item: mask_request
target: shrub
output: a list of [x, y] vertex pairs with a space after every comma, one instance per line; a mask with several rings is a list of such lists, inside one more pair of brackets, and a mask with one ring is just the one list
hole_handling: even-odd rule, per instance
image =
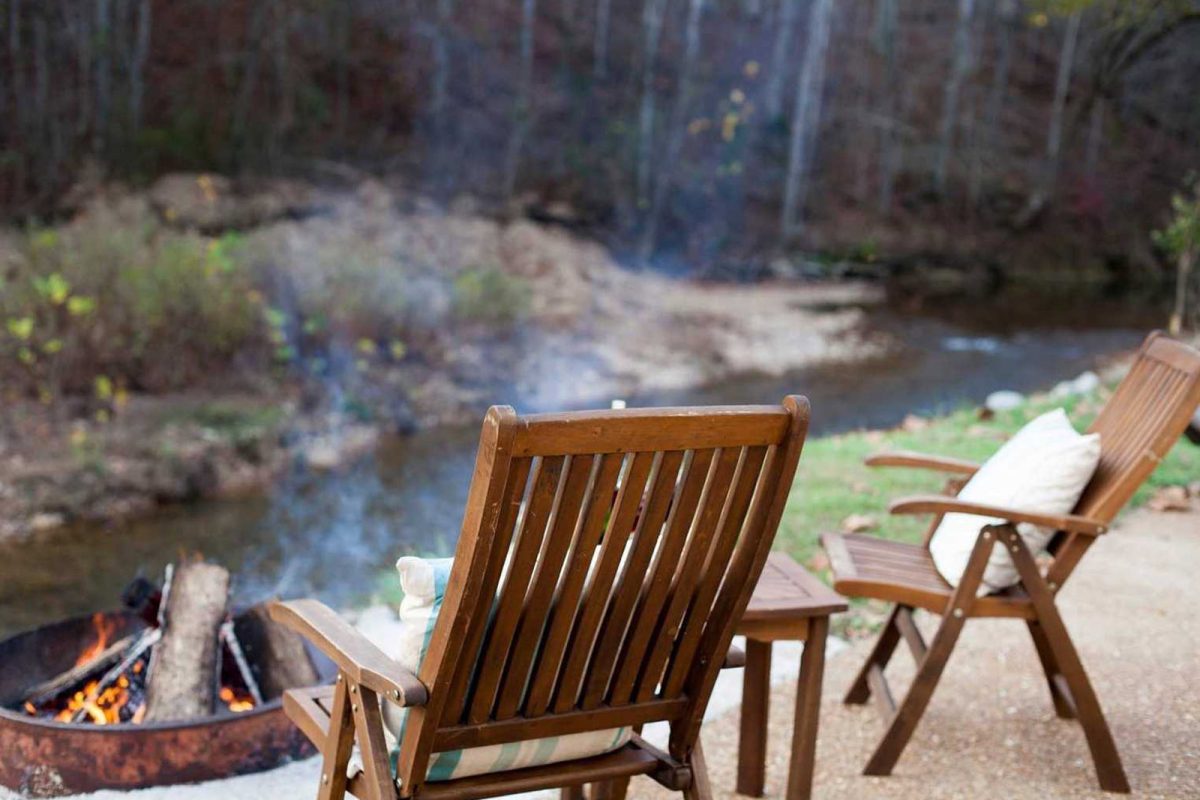
[[91, 393], [101, 377], [104, 384], [154, 391], [181, 388], [229, 365], [238, 354], [263, 342], [261, 295], [237, 260], [238, 240], [231, 237], [215, 239], [170, 231], [144, 208], [98, 208], [76, 223], [60, 229], [31, 229], [19, 238], [17, 257], [0, 290], [0, 313], [6, 326], [0, 348], [0, 372], [24, 391], [51, 400], [65, 393]]
[[458, 275], [454, 281], [453, 308], [455, 315], [463, 321], [487, 324], [514, 324], [525, 318], [529, 310], [530, 289], [524, 279], [512, 276], [494, 268], [466, 270]]

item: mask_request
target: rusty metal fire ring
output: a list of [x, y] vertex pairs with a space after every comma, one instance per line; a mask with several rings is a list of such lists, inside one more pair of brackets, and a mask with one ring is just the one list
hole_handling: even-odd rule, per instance
[[[251, 710], [187, 722], [108, 725], [72, 724], [37, 718], [9, 709], [26, 687], [69, 666], [78, 651], [78, 643], [94, 623], [91, 615], [47, 625], [0, 641], [0, 784], [28, 797], [53, 797], [104, 789], [125, 790], [209, 780], [267, 770], [315, 753], [305, 738], [287, 719], [278, 698]], [[143, 624], [133, 615], [116, 611], [106, 616], [129, 632]]]

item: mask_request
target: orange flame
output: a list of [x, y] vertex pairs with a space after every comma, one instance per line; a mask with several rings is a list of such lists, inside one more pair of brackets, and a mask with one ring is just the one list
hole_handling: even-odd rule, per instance
[[67, 707], [54, 716], [57, 721], [71, 722], [81, 710], [94, 725], [119, 724], [121, 710], [130, 699], [128, 690], [130, 685], [128, 678], [122, 675], [114, 684], [101, 691], [97, 680], [90, 681], [82, 690], [75, 693], [68, 701]]
[[102, 653], [109, 644], [109, 640], [115, 630], [115, 624], [103, 614], [97, 613], [92, 616], [93, 626], [96, 632], [96, 638], [94, 642], [82, 651], [76, 661], [74, 666], [81, 666], [93, 660]]

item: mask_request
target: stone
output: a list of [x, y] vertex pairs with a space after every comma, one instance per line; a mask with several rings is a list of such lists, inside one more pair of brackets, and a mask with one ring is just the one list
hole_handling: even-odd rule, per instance
[[1001, 390], [989, 394], [984, 403], [985, 408], [995, 413], [1011, 410], [1019, 407], [1025, 403], [1026, 399], [1024, 395], [1018, 392], [1009, 390]]

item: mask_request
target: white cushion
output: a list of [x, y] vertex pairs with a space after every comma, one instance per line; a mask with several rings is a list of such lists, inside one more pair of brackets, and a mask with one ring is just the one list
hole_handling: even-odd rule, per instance
[[[595, 756], [620, 748], [629, 740], [631, 733], [628, 728], [615, 728], [520, 742], [433, 753], [427, 772], [427, 781], [448, 780], [486, 773], [517, 769]], [[417, 672], [428, 648], [441, 607], [454, 559], [426, 559], [405, 556], [396, 563], [404, 596], [399, 609], [402, 630], [394, 657], [408, 669]], [[401, 738], [408, 711], [385, 701], [383, 708], [384, 723], [395, 743]]]
[[[1075, 431], [1062, 408], [1042, 415], [1027, 424], [995, 453], [964, 486], [958, 497], [965, 501], [1045, 514], [1067, 514], [1073, 510], [1099, 464], [1101, 446], [1099, 434], [1082, 435]], [[957, 586], [982, 527], [989, 524], [999, 524], [1005, 520], [953, 513], [945, 516], [931, 539], [930, 550], [937, 569], [951, 585]], [[984, 574], [980, 594], [1001, 590], [1019, 582], [1019, 576], [1006, 547], [994, 547]], [[1055, 530], [1021, 522], [1016, 528], [1034, 555], [1044, 550]]]

